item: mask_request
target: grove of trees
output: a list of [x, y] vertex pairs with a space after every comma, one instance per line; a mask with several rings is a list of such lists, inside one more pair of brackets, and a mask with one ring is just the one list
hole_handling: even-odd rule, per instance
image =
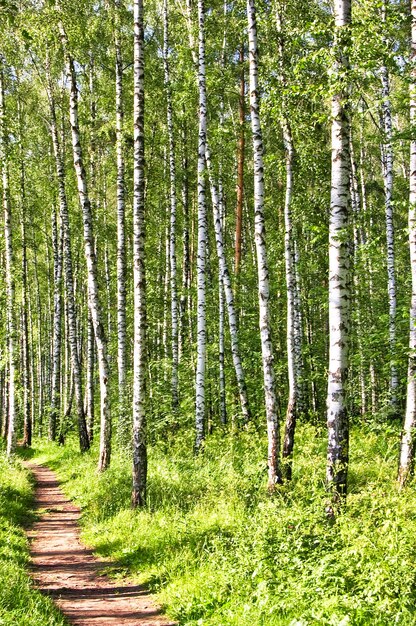
[[194, 432], [195, 455], [203, 455], [205, 442], [215, 429], [237, 433], [251, 427], [267, 432], [267, 487], [271, 495], [290, 479], [296, 464], [296, 423], [310, 423], [327, 429], [327, 515], [333, 517], [347, 495], [350, 423], [400, 422], [404, 425], [397, 446], [399, 487], [403, 487], [412, 474], [416, 415], [416, 140], [416, 0], [339, 0], [218, 2], [214, 0], [55, 1], [7, 0], [0, 3], [0, 167], [4, 219], [0, 244], [0, 419], [9, 457], [20, 441], [30, 448], [34, 435], [62, 443], [76, 432], [82, 453], [98, 440], [98, 472], [108, 470], [113, 447], [132, 457], [132, 505], [146, 506], [147, 448], [152, 442]]

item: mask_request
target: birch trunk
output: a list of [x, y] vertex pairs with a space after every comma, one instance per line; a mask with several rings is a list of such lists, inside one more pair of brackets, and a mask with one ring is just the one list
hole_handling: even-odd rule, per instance
[[57, 216], [55, 207], [53, 207], [52, 220], [52, 236], [54, 263], [54, 301], [53, 324], [53, 352], [52, 375], [52, 395], [51, 410], [49, 424], [49, 439], [54, 442], [56, 438], [57, 424], [61, 403], [60, 398], [61, 358], [62, 328], [62, 297], [61, 293], [62, 275], [62, 264], [61, 243], [58, 234]]
[[91, 445], [94, 437], [95, 413], [95, 403], [94, 392], [95, 386], [94, 382], [95, 350], [95, 341], [93, 323], [90, 311], [88, 308], [87, 317], [87, 343], [86, 366], [86, 415], [88, 438]]
[[197, 76], [199, 96], [199, 123], [198, 146], [198, 175], [197, 179], [198, 195], [198, 238], [197, 261], [197, 356], [196, 379], [196, 433], [195, 448], [197, 453], [201, 448], [205, 437], [205, 381], [206, 359], [206, 263], [207, 241], [206, 192], [205, 176], [206, 172], [206, 138], [207, 118], [205, 72], [205, 11], [204, 0], [198, 0], [198, 72]]
[[350, 179], [348, 86], [345, 83], [345, 74], [349, 69], [348, 47], [350, 42], [351, 0], [340, 0], [335, 3], [335, 35], [333, 68], [334, 92], [332, 98], [332, 152], [331, 193], [329, 235], [329, 356], [327, 410], [328, 436], [327, 469], [326, 475], [327, 485], [332, 497], [332, 504], [328, 506], [327, 515], [334, 516], [333, 505], [338, 504], [346, 496], [347, 486], [349, 427], [346, 400], [346, 387], [348, 360], [349, 328], [350, 324], [349, 307], [350, 302], [348, 226], [350, 207], [349, 187]]
[[[397, 307], [395, 265], [394, 234], [393, 207], [392, 199], [393, 187], [393, 159], [392, 136], [392, 119], [390, 97], [390, 82], [387, 68], [384, 64], [381, 68], [382, 94], [382, 114], [384, 139], [382, 149], [383, 175], [384, 182], [385, 202], [386, 233], [387, 253], [388, 294], [389, 308], [389, 333], [390, 355], [390, 381], [389, 386], [391, 407], [397, 412], [397, 394], [399, 383], [397, 369], [395, 362], [396, 340], [396, 311]], [[382, 21], [385, 22], [386, 16], [386, 5], [383, 1], [382, 12]]]
[[300, 373], [299, 353], [301, 353], [301, 344], [297, 290], [297, 273], [294, 236], [293, 232], [292, 209], [293, 181], [294, 149], [291, 126], [286, 111], [286, 99], [283, 91], [287, 88], [284, 64], [284, 36], [281, 17], [278, 7], [276, 9], [276, 23], [278, 38], [279, 68], [279, 77], [283, 93], [283, 99], [281, 121], [286, 158], [286, 187], [284, 211], [285, 233], [285, 261], [287, 304], [287, 326], [286, 335], [288, 370], [289, 391], [282, 456], [285, 461], [283, 469], [285, 478], [290, 480], [292, 476], [292, 459], [296, 422], [299, 408], [300, 392]]
[[[225, 367], [225, 302], [224, 282], [223, 282], [221, 269], [220, 267], [219, 272], [219, 341], [218, 345], [219, 351], [219, 375], [220, 397], [220, 420], [224, 426], [227, 422], [226, 390]], [[225, 208], [221, 190], [220, 192], [220, 217], [222, 228], [224, 228]]]
[[239, 57], [240, 69], [239, 115], [239, 134], [237, 156], [237, 192], [236, 213], [235, 236], [235, 252], [234, 269], [235, 275], [236, 293], [238, 293], [238, 287], [240, 272], [242, 248], [242, 234], [243, 212], [244, 188], [245, 133], [244, 131], [245, 117], [245, 83], [244, 60], [244, 44], [242, 43], [240, 49]]
[[22, 253], [22, 286], [21, 284], [22, 294], [22, 375], [21, 380], [22, 384], [23, 422], [23, 445], [29, 448], [32, 444], [32, 436], [33, 426], [30, 402], [30, 348], [29, 335], [28, 312], [28, 284], [27, 277], [28, 273], [27, 262], [27, 248], [26, 225], [27, 218], [26, 211], [25, 170], [23, 140], [23, 128], [22, 107], [20, 95], [18, 95], [17, 105], [18, 113], [19, 141], [20, 179], [21, 221]]
[[178, 387], [178, 372], [179, 354], [178, 343], [179, 321], [179, 312], [177, 288], [176, 236], [176, 215], [177, 211], [176, 182], [176, 172], [174, 142], [173, 115], [169, 60], [169, 41], [168, 18], [168, 7], [167, 0], [164, 0], [163, 10], [164, 24], [164, 44], [163, 51], [165, 88], [167, 103], [167, 125], [169, 141], [169, 162], [170, 184], [170, 220], [169, 243], [170, 277], [171, 307], [171, 338], [172, 360], [171, 386], [172, 392], [172, 408], [175, 413], [179, 405]]
[[273, 364], [274, 359], [272, 343], [269, 305], [270, 295], [264, 212], [264, 173], [262, 132], [260, 121], [260, 101], [258, 83], [258, 55], [256, 13], [254, 0], [247, 0], [248, 35], [249, 41], [249, 81], [251, 122], [253, 141], [254, 165], [254, 195], [255, 243], [257, 260], [259, 303], [259, 322], [261, 345], [264, 389], [268, 439], [268, 487], [270, 491], [274, 490], [277, 483], [281, 483], [282, 477], [280, 458], [280, 439], [278, 405], [275, 386], [275, 376]]
[[[409, 478], [413, 470], [415, 442], [416, 412], [416, 140], [412, 139], [410, 143], [410, 168], [409, 191], [409, 213], [408, 218], [410, 258], [411, 266], [412, 286], [410, 312], [409, 353], [405, 419], [401, 438], [398, 479], [399, 484], [402, 488]], [[410, 95], [410, 121], [412, 128], [416, 123], [416, 0], [411, 0], [411, 52], [410, 56], [411, 70]]]
[[250, 421], [250, 413], [245, 378], [242, 365], [238, 340], [237, 321], [233, 291], [225, 253], [220, 201], [218, 191], [213, 178], [213, 170], [209, 145], [206, 141], [206, 162], [209, 174], [213, 212], [214, 227], [217, 252], [222, 282], [224, 287], [228, 318], [231, 343], [231, 349], [234, 367], [236, 375], [242, 414], [245, 422]]
[[74, 64], [68, 49], [68, 40], [62, 22], [59, 25], [62, 44], [64, 51], [67, 75], [70, 85], [70, 121], [74, 164], [77, 180], [79, 198], [83, 219], [84, 243], [88, 282], [88, 303], [93, 323], [97, 349], [97, 357], [99, 369], [101, 414], [100, 427], [100, 445], [98, 470], [103, 471], [109, 466], [111, 453], [111, 421], [109, 401], [109, 370], [107, 340], [104, 327], [102, 310], [100, 305], [96, 253], [95, 255], [91, 205], [88, 193], [87, 183], [80, 137], [78, 118], [78, 94]]
[[[70, 350], [74, 384], [74, 389], [77, 407], [78, 419], [78, 428], [80, 449], [82, 453], [89, 449], [89, 443], [84, 410], [82, 386], [82, 374], [77, 339], [78, 335], [77, 328], [74, 283], [72, 265], [71, 239], [68, 206], [66, 196], [64, 166], [58, 135], [56, 119], [55, 105], [52, 87], [48, 75], [48, 95], [50, 107], [51, 123], [51, 131], [54, 153], [59, 196], [60, 218], [62, 226], [63, 244], [63, 263], [65, 283], [67, 323], [67, 337]], [[69, 368], [65, 368], [67, 373]]]
[[115, 26], [116, 82], [116, 140], [117, 162], [117, 331], [118, 343], [117, 350], [119, 407], [119, 434], [122, 441], [128, 440], [127, 434], [128, 424], [126, 400], [126, 379], [127, 357], [126, 330], [126, 247], [125, 224], [125, 185], [124, 176], [125, 172], [124, 157], [124, 141], [123, 137], [124, 127], [123, 86], [123, 63], [120, 38], [120, 10], [121, 4], [120, 0], [115, 0], [115, 15], [116, 19]]
[[134, 362], [133, 385], [133, 479], [132, 502], [133, 506], [146, 506], [147, 461], [146, 430], [146, 375], [147, 357], [146, 324], [146, 287], [145, 264], [145, 225], [144, 134], [144, 43], [143, 0], [134, 0], [134, 159], [133, 237], [134, 305]]
[[191, 283], [190, 276], [190, 244], [189, 221], [189, 193], [188, 164], [186, 132], [184, 128], [182, 167], [183, 174], [182, 193], [183, 217], [183, 236], [182, 259], [182, 290], [180, 302], [180, 322], [181, 328], [180, 333], [179, 360], [184, 352], [184, 347], [186, 343], [187, 329], [192, 337], [192, 320], [189, 312], [190, 292], [190, 287]]
[[8, 411], [7, 456], [11, 456], [15, 452], [16, 442], [16, 355], [15, 336], [16, 332], [15, 323], [15, 292], [13, 272], [12, 214], [9, 195], [8, 142], [5, 95], [4, 74], [4, 60], [0, 55], [0, 153], [2, 176], [4, 223], [5, 255], [6, 295], [6, 318], [7, 338], [8, 390]]

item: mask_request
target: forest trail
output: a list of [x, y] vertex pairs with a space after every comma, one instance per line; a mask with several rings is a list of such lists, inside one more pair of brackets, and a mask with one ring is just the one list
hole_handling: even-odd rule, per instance
[[72, 625], [84, 626], [174, 626], [174, 622], [170, 622], [163, 616], [155, 605], [151, 596], [145, 588], [125, 581], [114, 581], [101, 573], [105, 564], [93, 556], [92, 552], [82, 545], [79, 538], [79, 526], [80, 510], [65, 497], [53, 472], [46, 467], [27, 462], [26, 466], [32, 471], [36, 481], [35, 501], [36, 508], [42, 512], [39, 519], [28, 532], [31, 542], [32, 574], [37, 587], [52, 598]]

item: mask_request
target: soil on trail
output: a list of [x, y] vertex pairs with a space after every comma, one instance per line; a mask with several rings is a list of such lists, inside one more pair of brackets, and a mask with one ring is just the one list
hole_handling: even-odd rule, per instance
[[120, 581], [115, 582], [100, 572], [106, 564], [100, 561], [80, 543], [78, 522], [80, 515], [80, 510], [64, 496], [54, 473], [46, 467], [27, 463], [36, 480], [36, 506], [41, 516], [28, 533], [31, 540], [32, 574], [38, 588], [52, 597], [70, 623], [79, 626], [171, 626], [175, 625], [162, 616], [145, 588], [128, 582]]

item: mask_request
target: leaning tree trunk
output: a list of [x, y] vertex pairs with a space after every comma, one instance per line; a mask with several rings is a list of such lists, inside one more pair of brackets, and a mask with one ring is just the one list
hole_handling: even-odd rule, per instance
[[8, 388], [8, 421], [7, 444], [7, 456], [14, 454], [16, 443], [16, 399], [15, 395], [16, 379], [16, 372], [15, 319], [14, 315], [15, 299], [15, 293], [13, 271], [12, 215], [9, 195], [8, 144], [5, 98], [4, 73], [4, 59], [0, 56], [0, 155], [2, 175], [4, 222], [5, 254], [6, 296], [7, 357], [9, 383]]
[[144, 167], [144, 43], [143, 0], [134, 0], [134, 163], [133, 236], [134, 316], [134, 362], [133, 385], [133, 479], [132, 502], [133, 506], [146, 506], [147, 465], [146, 426], [146, 375], [147, 353], [146, 312], [145, 240], [145, 190]]
[[205, 382], [206, 360], [206, 268], [207, 234], [206, 195], [205, 183], [206, 157], [206, 135], [207, 119], [205, 73], [205, 13], [204, 0], [198, 0], [198, 21], [199, 25], [198, 38], [198, 70], [199, 112], [198, 157], [198, 239], [197, 262], [197, 357], [196, 380], [196, 433], [195, 448], [197, 452], [201, 449], [205, 435]]
[[[415, 442], [416, 414], [416, 140], [412, 139], [410, 143], [410, 173], [409, 214], [408, 218], [409, 230], [409, 239], [412, 285], [410, 313], [409, 354], [405, 420], [401, 440], [398, 479], [400, 486], [403, 487], [410, 476], [413, 469]], [[412, 127], [416, 124], [416, 0], [411, 0], [411, 55], [410, 59], [411, 65], [410, 100], [410, 120]]]
[[262, 356], [263, 377], [268, 438], [268, 487], [270, 491], [274, 490], [277, 483], [282, 481], [280, 458], [279, 412], [275, 386], [275, 375], [273, 365], [274, 357], [272, 343], [269, 304], [270, 297], [269, 274], [265, 233], [264, 202], [264, 173], [262, 132], [260, 121], [260, 101], [258, 83], [258, 56], [255, 0], [247, 0], [248, 33], [249, 37], [249, 79], [251, 124], [253, 140], [254, 164], [254, 200], [255, 222], [255, 242], [257, 259], [259, 303], [259, 322]]
[[88, 193], [86, 174], [83, 159], [78, 119], [78, 93], [74, 63], [68, 49], [68, 40], [62, 22], [59, 25], [62, 44], [64, 50], [67, 74], [70, 85], [70, 121], [74, 164], [77, 180], [78, 190], [83, 219], [84, 241], [88, 286], [88, 304], [93, 322], [97, 349], [97, 357], [99, 369], [101, 410], [100, 431], [100, 445], [98, 470], [103, 471], [109, 466], [111, 453], [111, 424], [109, 390], [109, 368], [107, 339], [104, 327], [102, 310], [100, 306], [97, 263], [94, 245], [93, 224], [90, 199]]
[[118, 343], [117, 350], [119, 411], [118, 422], [119, 438], [121, 442], [129, 441], [126, 399], [126, 380], [127, 358], [126, 325], [126, 247], [125, 224], [125, 188], [124, 175], [125, 171], [124, 158], [124, 142], [123, 138], [124, 124], [123, 91], [123, 64], [120, 37], [120, 0], [115, 0], [115, 14], [116, 18], [115, 29], [116, 77], [116, 141], [117, 163], [117, 331]]
[[168, 18], [168, 9], [167, 0], [164, 0], [163, 10], [164, 14], [164, 44], [163, 51], [165, 87], [167, 103], [167, 125], [169, 141], [169, 160], [170, 182], [170, 219], [169, 242], [170, 280], [171, 304], [171, 338], [172, 360], [171, 388], [172, 390], [172, 408], [175, 413], [179, 405], [178, 387], [178, 375], [179, 353], [178, 345], [179, 327], [179, 312], [177, 288], [176, 238], [176, 215], [177, 211], [176, 182], [176, 172], [174, 146], [172, 98], [170, 77], [169, 58], [169, 41]]
[[63, 160], [58, 136], [55, 105], [52, 87], [48, 70], [48, 95], [50, 107], [52, 141], [54, 153], [59, 196], [60, 216], [63, 240], [63, 263], [65, 283], [68, 341], [70, 351], [78, 418], [79, 442], [81, 453], [89, 449], [89, 442], [84, 410], [82, 383], [82, 373], [79, 353], [74, 284], [72, 264], [71, 239], [69, 216], [65, 184], [65, 177]]
[[335, 3], [335, 32], [333, 76], [338, 86], [332, 98], [332, 158], [329, 239], [329, 356], [327, 405], [328, 443], [326, 481], [333, 500], [327, 511], [329, 516], [334, 515], [334, 507], [345, 498], [347, 490], [349, 427], [346, 400], [346, 389], [350, 317], [349, 310], [350, 300], [348, 226], [350, 207], [349, 187], [350, 183], [349, 124], [348, 89], [345, 80], [345, 74], [349, 69], [348, 47], [350, 42], [351, 0], [342, 0]]

